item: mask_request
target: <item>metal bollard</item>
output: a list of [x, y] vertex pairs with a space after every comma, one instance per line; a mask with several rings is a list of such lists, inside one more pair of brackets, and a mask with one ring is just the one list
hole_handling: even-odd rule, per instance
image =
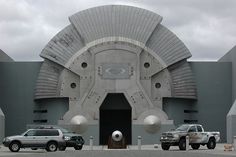
[[138, 136], [138, 150], [141, 150], [141, 138], [142, 140], [141, 136]]
[[93, 150], [93, 136], [90, 136], [89, 144], [90, 146], [90, 150]]
[[189, 151], [189, 136], [186, 136], [186, 151]]
[[233, 140], [234, 151], [236, 151], [236, 135], [235, 137], [234, 135]]

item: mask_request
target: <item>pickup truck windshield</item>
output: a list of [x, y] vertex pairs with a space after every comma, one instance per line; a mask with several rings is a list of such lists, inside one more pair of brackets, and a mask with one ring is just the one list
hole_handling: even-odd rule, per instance
[[187, 131], [189, 127], [188, 125], [182, 125], [175, 130], [177, 131]]

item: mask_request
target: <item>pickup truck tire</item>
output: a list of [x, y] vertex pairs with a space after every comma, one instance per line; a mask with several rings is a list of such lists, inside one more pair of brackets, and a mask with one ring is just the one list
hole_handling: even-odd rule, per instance
[[186, 150], [186, 139], [185, 138], [181, 138], [179, 142], [179, 149], [182, 150]]
[[9, 147], [10, 151], [14, 152], [18, 152], [20, 149], [20, 142], [14, 141], [10, 143]]
[[192, 149], [196, 150], [199, 149], [200, 145], [201, 144], [191, 144]]
[[210, 149], [214, 149], [216, 146], [216, 140], [214, 138], [210, 138], [207, 144], [207, 148]]
[[170, 144], [165, 143], [161, 143], [161, 146], [163, 150], [169, 150], [170, 146]]

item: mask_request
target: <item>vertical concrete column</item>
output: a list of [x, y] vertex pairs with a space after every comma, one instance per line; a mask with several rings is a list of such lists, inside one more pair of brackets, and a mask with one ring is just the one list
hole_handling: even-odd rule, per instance
[[93, 136], [90, 136], [89, 142], [90, 148], [90, 150], [93, 150]]
[[234, 151], [236, 151], [236, 135], [235, 137], [234, 135], [233, 140]]
[[186, 151], [190, 150], [189, 149], [189, 136], [186, 136]]
[[138, 136], [138, 150], [141, 150], [141, 143], [142, 137], [140, 136]]

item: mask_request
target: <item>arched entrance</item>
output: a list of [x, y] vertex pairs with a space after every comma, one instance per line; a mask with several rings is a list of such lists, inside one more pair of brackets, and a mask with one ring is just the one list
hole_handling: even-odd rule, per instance
[[131, 137], [132, 137], [131, 133], [132, 127], [131, 129], [132, 123], [132, 109], [124, 94], [122, 93], [108, 93], [101, 106], [100, 107], [100, 116], [99, 120], [100, 132], [99, 141], [100, 145], [107, 145], [109, 136], [111, 135], [113, 131], [117, 130], [121, 131], [126, 140], [126, 144], [131, 144]]

